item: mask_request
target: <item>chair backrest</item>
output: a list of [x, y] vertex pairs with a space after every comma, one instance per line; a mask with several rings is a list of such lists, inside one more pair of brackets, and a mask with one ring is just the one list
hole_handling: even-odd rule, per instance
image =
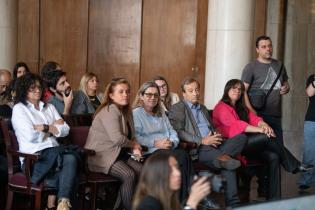
[[91, 126], [92, 124], [93, 118], [93, 114], [79, 114], [77, 115], [64, 115], [62, 116], [63, 118], [69, 126]]
[[9, 176], [13, 174], [18, 170], [20, 170], [20, 162], [18, 157], [14, 156], [9, 152], [7, 151], [11, 150], [14, 151], [18, 151], [19, 149], [19, 147], [18, 142], [13, 130], [9, 128], [12, 128], [10, 119], [7, 119], [1, 118], [1, 130], [3, 135], [4, 141], [6, 148], [7, 152], [8, 170]]
[[81, 147], [84, 147], [89, 132], [90, 126], [71, 126], [70, 128], [69, 135], [69, 139], [71, 143], [77, 145]]

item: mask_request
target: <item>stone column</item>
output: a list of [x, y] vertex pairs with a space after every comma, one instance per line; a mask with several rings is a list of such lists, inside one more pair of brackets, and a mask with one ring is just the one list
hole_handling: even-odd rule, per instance
[[266, 27], [266, 35], [267, 35], [271, 38], [273, 45], [273, 57], [282, 61], [284, 57], [284, 42], [286, 33], [285, 30], [285, 24], [287, 12], [286, 9], [286, 1], [284, 0], [268, 0], [267, 16]]
[[251, 0], [209, 0], [208, 13], [207, 45], [206, 58], [205, 99], [205, 103], [208, 108], [213, 109], [214, 106], [222, 96], [225, 83], [230, 79], [235, 78], [240, 78], [243, 68], [252, 59], [252, 48], [255, 17], [255, 1]]
[[16, 61], [17, 43], [17, 1], [15, 0], [0, 0], [0, 68], [3, 69], [7, 69], [12, 70], [13, 67]]

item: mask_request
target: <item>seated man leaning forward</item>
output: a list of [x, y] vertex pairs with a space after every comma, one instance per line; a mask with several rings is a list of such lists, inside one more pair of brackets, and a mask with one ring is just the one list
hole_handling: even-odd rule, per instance
[[[62, 119], [53, 105], [43, 103], [41, 100], [43, 93], [43, 86], [40, 77], [34, 74], [30, 73], [19, 78], [17, 82], [16, 94], [12, 117], [12, 123], [18, 142], [20, 151], [24, 153], [28, 153], [32, 154], [36, 153], [40, 153], [40, 159], [35, 162], [33, 166], [33, 170], [31, 179], [32, 183], [37, 184], [44, 179], [54, 180], [55, 185], [59, 202], [57, 210], [67, 210], [71, 208], [70, 200], [75, 194], [75, 190], [78, 164], [78, 153], [70, 147], [60, 146], [55, 138], [67, 136], [69, 132], [69, 127]], [[54, 199], [48, 198], [47, 209], [55, 209]], [[23, 169], [24, 160], [21, 158], [21, 164]]]
[[221, 169], [221, 173], [225, 177], [227, 184], [226, 183], [225, 193], [226, 205], [233, 207], [239, 203], [239, 199], [237, 193], [237, 187], [235, 169], [240, 166], [240, 162], [233, 158], [241, 152], [246, 142], [246, 136], [243, 134], [238, 135], [233, 138], [227, 139], [223, 139], [220, 133], [216, 132], [215, 128], [212, 123], [209, 112], [205, 106], [199, 103], [200, 91], [200, 85], [198, 81], [192, 78], [185, 78], [181, 85], [183, 96], [183, 100], [172, 106], [169, 113], [169, 118], [172, 125], [177, 132], [180, 139], [185, 141], [197, 143], [198, 147], [198, 154], [192, 154], [194, 158], [199, 158], [199, 161], [202, 162], [210, 167], [217, 169]]

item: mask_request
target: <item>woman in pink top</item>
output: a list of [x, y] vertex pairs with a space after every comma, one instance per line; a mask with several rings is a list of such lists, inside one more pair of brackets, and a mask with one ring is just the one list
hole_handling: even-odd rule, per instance
[[[293, 156], [290, 151], [276, 141], [274, 141], [275, 134], [272, 128], [259, 117], [250, 111], [245, 105], [244, 94], [245, 88], [243, 82], [237, 79], [233, 79], [228, 81], [225, 87], [223, 96], [220, 102], [215, 107], [213, 113], [213, 121], [215, 126], [222, 135], [227, 138], [231, 138], [239, 134], [243, 133], [247, 134], [248, 138], [247, 144], [243, 151], [246, 156], [255, 158], [256, 159], [261, 159], [270, 163], [272, 162], [270, 156], [277, 156], [277, 158], [286, 171], [294, 173], [311, 170], [314, 167], [310, 165], [304, 165]], [[281, 195], [279, 192], [273, 185], [278, 186], [271, 182], [275, 179], [275, 171], [270, 171], [269, 176], [269, 198], [275, 198]]]

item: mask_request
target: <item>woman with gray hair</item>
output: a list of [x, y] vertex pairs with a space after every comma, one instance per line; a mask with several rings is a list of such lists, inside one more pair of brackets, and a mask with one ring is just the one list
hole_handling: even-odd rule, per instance
[[165, 113], [161, 108], [159, 87], [154, 82], [150, 81], [143, 84], [138, 91], [136, 98], [133, 104], [133, 115], [135, 130], [135, 135], [138, 142], [142, 145], [148, 147], [148, 151], [143, 154], [147, 157], [162, 150], [171, 150], [173, 155], [174, 155], [179, 163], [182, 178], [182, 182], [180, 196], [180, 200], [187, 198], [188, 193], [188, 189], [191, 183], [194, 173], [190, 156], [183, 150], [177, 148], [179, 140], [176, 132], [171, 125]]

